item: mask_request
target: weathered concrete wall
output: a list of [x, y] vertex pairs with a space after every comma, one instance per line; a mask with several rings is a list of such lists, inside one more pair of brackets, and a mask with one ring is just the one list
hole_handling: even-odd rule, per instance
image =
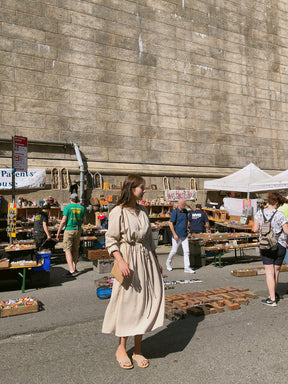
[[[274, 0], [102, 0], [0, 0], [0, 71], [1, 87], [0, 106], [1, 138], [9, 138], [14, 134], [27, 135], [29, 139], [76, 142], [87, 159], [89, 169], [112, 173], [118, 170], [123, 173], [136, 170], [149, 174], [166, 173], [171, 174], [222, 175], [228, 172], [230, 167], [241, 168], [251, 161], [265, 169], [287, 169], [288, 163], [285, 154], [287, 146], [288, 94], [288, 28], [287, 23], [288, 1]], [[59, 154], [42, 146], [29, 154], [29, 166], [52, 167], [56, 165], [77, 169], [76, 156], [63, 150], [63, 163]], [[5, 158], [10, 150], [2, 148], [2, 166], [9, 166], [11, 161]]]

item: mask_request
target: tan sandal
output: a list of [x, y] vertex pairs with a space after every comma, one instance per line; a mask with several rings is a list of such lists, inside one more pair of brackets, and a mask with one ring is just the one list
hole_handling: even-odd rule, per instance
[[133, 354], [132, 357], [133, 360], [137, 363], [138, 367], [143, 368], [147, 368], [149, 366], [149, 362], [143, 355], [137, 354]]
[[133, 367], [133, 365], [131, 361], [128, 356], [124, 356], [124, 357], [118, 359], [116, 358], [119, 364], [122, 369], [126, 369], [126, 370], [134, 368]]

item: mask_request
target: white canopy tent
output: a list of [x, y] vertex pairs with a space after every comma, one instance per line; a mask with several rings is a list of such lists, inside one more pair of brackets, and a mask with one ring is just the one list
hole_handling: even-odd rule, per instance
[[204, 182], [204, 190], [209, 190], [246, 192], [248, 200], [251, 192], [270, 190], [271, 183], [273, 183], [273, 177], [267, 173], [262, 170], [252, 163], [236, 172], [232, 174], [222, 178], [214, 180]]
[[264, 185], [265, 186], [265, 190], [275, 190], [288, 189], [288, 170], [282, 172], [277, 175], [273, 176], [270, 181], [266, 182], [263, 183], [263, 182], [256, 183], [252, 186], [258, 189], [256, 190], [263, 190]]

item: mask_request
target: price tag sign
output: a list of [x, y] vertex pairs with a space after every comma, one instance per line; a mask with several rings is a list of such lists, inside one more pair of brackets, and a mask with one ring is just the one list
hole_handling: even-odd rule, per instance
[[9, 203], [8, 206], [7, 224], [7, 228], [6, 230], [9, 237], [16, 237], [16, 227], [17, 209], [17, 205], [13, 203]]
[[26, 172], [27, 170], [27, 146], [28, 142], [27, 137], [18, 136], [14, 136], [13, 146], [14, 150], [14, 167], [16, 171], [22, 171]]

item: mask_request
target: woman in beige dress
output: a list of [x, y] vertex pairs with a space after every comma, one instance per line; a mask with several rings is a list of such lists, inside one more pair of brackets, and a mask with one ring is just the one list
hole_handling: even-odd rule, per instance
[[140, 368], [147, 368], [150, 362], [141, 354], [141, 343], [143, 334], [163, 325], [164, 319], [164, 290], [162, 276], [162, 268], [158, 261], [152, 236], [152, 232], [148, 214], [145, 208], [136, 202], [143, 199], [145, 183], [141, 177], [132, 174], [125, 179], [117, 206], [110, 213], [108, 230], [106, 234], [106, 247], [109, 253], [117, 260], [121, 272], [125, 279], [122, 285], [115, 279], [113, 286], [111, 298], [105, 313], [102, 331], [104, 333], [113, 333], [120, 338], [115, 357], [123, 369], [132, 369], [133, 365], [126, 351], [126, 344], [129, 336], [134, 336], [135, 347], [132, 358]]

